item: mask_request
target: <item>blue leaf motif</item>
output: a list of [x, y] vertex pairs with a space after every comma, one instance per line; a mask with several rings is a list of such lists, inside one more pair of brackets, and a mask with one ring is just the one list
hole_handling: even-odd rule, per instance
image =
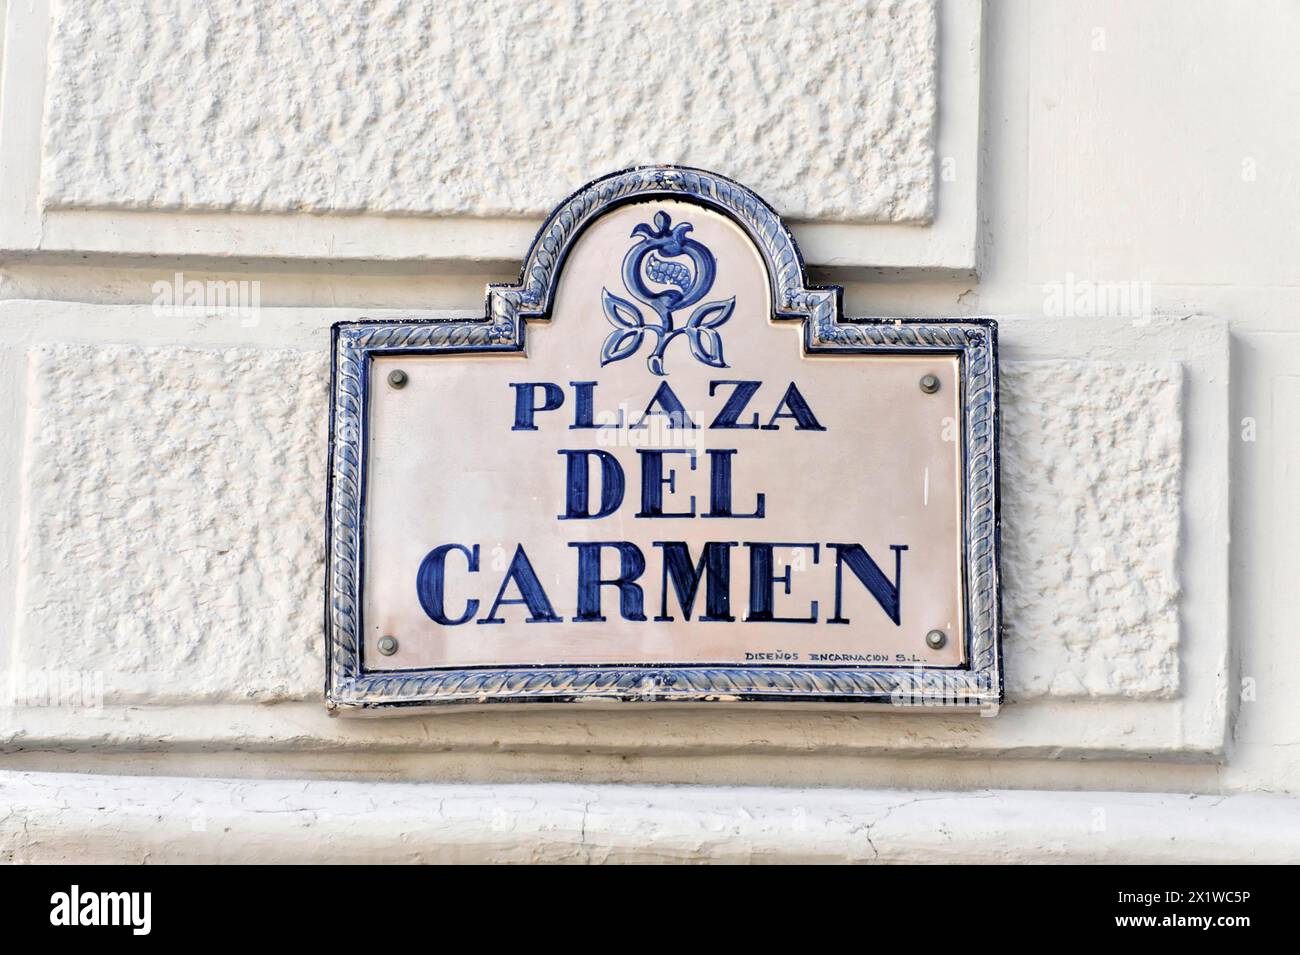
[[658, 376], [663, 376], [666, 374], [662, 357], [654, 354], [647, 358], [647, 367], [652, 373]]
[[721, 368], [728, 367], [723, 356], [723, 347], [721, 337], [718, 333], [710, 328], [695, 326], [687, 326], [686, 333], [691, 351], [696, 359], [712, 367]]
[[735, 296], [726, 300], [702, 304], [692, 313], [686, 324], [688, 328], [714, 329], [722, 325], [729, 320], [734, 310], [735, 304]]
[[611, 332], [604, 343], [601, 356], [601, 366], [629, 357], [637, 351], [641, 344], [644, 330], [640, 328], [624, 328], [620, 327]]
[[610, 323], [617, 328], [626, 329], [644, 328], [644, 320], [639, 308], [632, 303], [616, 296], [609, 292], [607, 288], [602, 288], [602, 302], [605, 314]]

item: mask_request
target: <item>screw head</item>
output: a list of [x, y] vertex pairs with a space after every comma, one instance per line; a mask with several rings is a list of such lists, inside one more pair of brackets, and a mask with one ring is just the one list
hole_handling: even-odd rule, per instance
[[926, 374], [919, 380], [919, 386], [922, 391], [927, 394], [934, 394], [940, 389], [941, 383], [938, 377], [933, 374]]
[[387, 379], [389, 385], [395, 389], [401, 389], [407, 384], [409, 379], [407, 373], [400, 369], [395, 369], [388, 374]]
[[946, 643], [948, 638], [945, 632], [941, 630], [935, 629], [927, 633], [925, 639], [927, 646], [933, 649], [937, 650], [943, 647]]
[[377, 646], [380, 653], [386, 656], [391, 656], [398, 650], [398, 642], [396, 638], [390, 635], [384, 635], [379, 640]]

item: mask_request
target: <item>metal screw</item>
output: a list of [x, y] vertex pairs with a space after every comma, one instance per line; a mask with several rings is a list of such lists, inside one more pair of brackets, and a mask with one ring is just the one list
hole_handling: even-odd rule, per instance
[[939, 378], [933, 374], [926, 374], [919, 380], [919, 386], [922, 391], [927, 394], [934, 394], [939, 390], [941, 384]]
[[402, 389], [408, 382], [408, 376], [406, 372], [400, 369], [395, 369], [388, 374], [387, 379], [389, 385], [395, 389]]
[[945, 632], [941, 630], [936, 629], [929, 631], [926, 635], [925, 640], [928, 647], [937, 650], [943, 647], [947, 641], [947, 636]]
[[390, 635], [386, 635], [381, 637], [378, 642], [377, 647], [380, 653], [386, 656], [391, 656], [398, 650], [398, 642], [396, 638]]

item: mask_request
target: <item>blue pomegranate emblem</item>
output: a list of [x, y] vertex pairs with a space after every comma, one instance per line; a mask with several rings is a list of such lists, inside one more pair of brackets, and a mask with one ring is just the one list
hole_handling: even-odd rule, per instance
[[671, 340], [684, 334], [695, 359], [715, 368], [727, 368], [719, 329], [733, 314], [735, 297], [698, 305], [679, 328], [674, 314], [700, 302], [712, 287], [716, 273], [716, 258], [704, 244], [687, 236], [694, 226], [686, 221], [673, 227], [669, 214], [661, 210], [654, 215], [654, 228], [645, 222], [637, 225], [630, 235], [641, 239], [628, 250], [622, 265], [622, 279], [628, 293], [652, 310], [654, 321], [648, 322], [639, 306], [602, 288], [603, 311], [614, 328], [602, 347], [601, 366], [635, 355], [648, 335], [654, 338], [654, 346], [646, 362], [652, 374], [665, 376], [664, 353]]

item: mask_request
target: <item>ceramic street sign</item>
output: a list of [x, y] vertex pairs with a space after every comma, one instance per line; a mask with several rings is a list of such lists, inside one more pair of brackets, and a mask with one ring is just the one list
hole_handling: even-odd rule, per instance
[[343, 323], [335, 327], [329, 530], [329, 704], [342, 712], [449, 703], [603, 700], [625, 702], [790, 700], [936, 706], [995, 704], [1001, 697], [998, 584], [996, 327], [989, 321], [842, 318], [839, 289], [809, 287], [792, 236], [762, 200], [734, 182], [697, 170], [656, 166], [626, 171], [593, 183], [563, 203], [540, 230], [517, 286], [490, 287], [485, 315], [449, 321]]

